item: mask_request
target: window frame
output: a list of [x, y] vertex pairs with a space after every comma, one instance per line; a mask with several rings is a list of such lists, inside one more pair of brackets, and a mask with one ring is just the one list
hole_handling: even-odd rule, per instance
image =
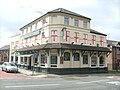
[[[40, 56], [41, 60], [41, 66], [45, 66], [45, 63], [47, 63], [46, 59], [46, 55], [45, 54], [41, 54], [41, 58]], [[45, 57], [42, 57], [43, 56]], [[44, 60], [43, 61], [43, 59], [44, 59]]]
[[86, 44], [88, 43], [88, 34], [84, 34], [83, 43]]
[[[88, 55], [83, 55], [83, 63], [84, 64], [88, 64], [88, 56]], [[87, 60], [87, 61], [84, 61], [86, 58]], [[87, 56], [87, 57], [84, 57], [85, 56]]]
[[[57, 67], [58, 60], [57, 59], [57, 54], [51, 54], [50, 59], [50, 63], [51, 67]], [[55, 63], [53, 63], [52, 59], [53, 61], [52, 57], [55, 57], [55, 61], [54, 59]]]
[[102, 46], [103, 45], [103, 41], [104, 37], [102, 36], [100, 36], [100, 45]]
[[96, 55], [92, 55], [91, 58], [91, 66], [97, 66], [97, 61], [98, 63], [97, 59], [97, 56]]
[[[64, 55], [64, 61], [70, 61], [70, 52], [65, 52]], [[67, 59], [66, 57], [67, 55]]]
[[[100, 56], [99, 59], [99, 66], [104, 66], [105, 62], [105, 57], [104, 56]], [[101, 60], [103, 60], [103, 63], [101, 65]], [[102, 59], [100, 58], [103, 57]]]
[[74, 42], [78, 43], [79, 39], [79, 33], [78, 32], [74, 32]]
[[[57, 41], [57, 30], [51, 30], [51, 35], [52, 41]], [[54, 36], [53, 34], [54, 32]]]
[[88, 23], [85, 19], [83, 22], [83, 28], [87, 29], [87, 23]]
[[[80, 53], [76, 52], [77, 53], [74, 53], [74, 55], [73, 58], [74, 56], [73, 60], [75, 61], [80, 61]], [[77, 60], [75, 59], [75, 54], [79, 54], [78, 55], [78, 56]]]
[[96, 36], [94, 35], [92, 35], [92, 44], [95, 45], [96, 40]]
[[79, 26], [79, 20], [78, 19], [74, 19], [74, 26], [77, 27]]
[[66, 17], [65, 15], [64, 20], [64, 24], [68, 26], [69, 26], [69, 17]]

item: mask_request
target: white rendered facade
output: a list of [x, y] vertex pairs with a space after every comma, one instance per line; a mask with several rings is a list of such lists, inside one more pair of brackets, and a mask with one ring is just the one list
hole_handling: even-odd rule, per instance
[[[22, 64], [26, 66], [27, 66], [30, 64], [32, 64], [30, 66], [33, 66], [34, 56], [31, 54], [34, 54], [37, 50], [38, 56], [38, 61], [37, 59], [38, 64], [35, 66], [41, 68], [84, 68], [97, 67], [95, 68], [102, 67], [107, 67], [107, 54], [109, 51], [110, 50], [106, 51], [102, 50], [103, 51], [95, 50], [84, 50], [71, 48], [67, 49], [63, 48], [64, 49], [55, 48], [54, 45], [68, 44], [70, 45], [72, 44], [74, 48], [74, 45], [79, 45], [88, 46], [87, 48], [93, 47], [98, 48], [98, 47], [105, 48], [107, 47], [106, 39], [106, 35], [98, 32], [91, 29], [90, 24], [90, 20], [92, 19], [83, 16], [75, 15], [76, 14], [70, 12], [66, 13], [64, 13], [68, 11], [64, 9], [59, 8], [61, 9], [56, 9], [55, 13], [54, 11], [52, 11], [47, 13], [39, 18], [20, 28], [20, 35], [11, 38], [11, 47], [10, 51], [12, 52], [16, 50], [17, 51], [17, 55], [14, 53], [9, 55], [16, 57], [15, 56], [15, 55], [19, 57], [18, 61], [20, 65], [21, 63], [21, 57], [22, 59]], [[64, 60], [65, 58], [65, 52], [66, 54], [66, 55], [70, 55], [69, 58], [71, 60]], [[102, 64], [100, 64], [100, 57], [104, 58], [104, 60]], [[87, 63], [83, 62], [83, 58], [86, 58], [87, 56]], [[18, 41], [19, 41], [17, 47], [14, 47], [17, 45], [12, 43]], [[50, 44], [52, 45], [46, 49], [43, 48]], [[41, 49], [42, 45], [47, 45], [42, 48]], [[78, 59], [77, 60], [73, 58], [80, 58]], [[25, 60], [23, 59], [26, 59], [26, 63], [24, 63]], [[31, 59], [31, 60], [29, 64], [29, 59]], [[54, 61], [50, 59], [55, 59]], [[92, 62], [96, 64], [93, 64], [92, 66]], [[41, 60], [44, 58], [45, 60]], [[40, 48], [40, 49], [38, 48], [39, 46]], [[75, 54], [76, 56], [73, 55]]]

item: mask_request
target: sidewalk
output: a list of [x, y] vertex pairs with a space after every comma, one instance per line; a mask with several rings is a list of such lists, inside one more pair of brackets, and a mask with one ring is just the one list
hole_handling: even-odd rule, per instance
[[34, 71], [34, 72], [30, 70], [27, 70], [19, 68], [19, 72], [26, 75], [33, 77], [44, 78], [48, 78], [48, 77], [52, 78], [59, 77], [60, 78], [62, 76], [54, 74], [50, 74], [39, 72]]
[[62, 75], [50, 74], [39, 72], [35, 72], [34, 70], [34, 72], [29, 70], [21, 69], [19, 69], [19, 72], [32, 77], [45, 78], [49, 78], [47, 77], [52, 78], [71, 78], [84, 77], [109, 77], [116, 76], [120, 76], [120, 73], [103, 73], [89, 74], [76, 74]]

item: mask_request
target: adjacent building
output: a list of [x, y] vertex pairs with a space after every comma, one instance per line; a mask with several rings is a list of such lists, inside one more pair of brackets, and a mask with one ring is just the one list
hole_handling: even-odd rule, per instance
[[6, 45], [0, 48], [0, 64], [3, 64], [1, 63], [5, 62], [9, 61], [9, 57], [10, 45]]
[[108, 57], [108, 69], [112, 70], [116, 70], [120, 69], [120, 42], [119, 41], [107, 40], [108, 47], [112, 50], [110, 51], [112, 51]]
[[36, 71], [51, 73], [60, 74], [81, 73], [86, 73], [103, 72], [107, 72], [107, 58], [110, 52], [110, 51], [107, 47], [106, 37], [107, 35], [91, 29], [90, 24], [91, 19], [87, 17], [81, 15], [67, 10], [62, 8], [58, 8], [58, 9], [51, 11], [48, 12], [42, 16], [24, 26], [20, 28], [20, 34], [11, 38], [10, 53], [10, 57], [11, 55], [10, 61], [14, 61], [15, 62], [17, 61], [20, 66], [21, 67], [32, 70], [33, 66], [34, 67]]

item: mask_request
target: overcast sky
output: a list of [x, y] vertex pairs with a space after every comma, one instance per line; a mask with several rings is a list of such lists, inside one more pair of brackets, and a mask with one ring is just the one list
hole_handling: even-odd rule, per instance
[[92, 19], [91, 22], [91, 28], [100, 32], [104, 33], [108, 35], [107, 39], [116, 40], [116, 41], [120, 41], [120, 0], [0, 0], [0, 47], [10, 43], [10, 37], [19, 33], [19, 28], [20, 28], [30, 22], [44, 14], [48, 12], [49, 11], [59, 8], [63, 8], [77, 13], [81, 15], [86, 16]]

